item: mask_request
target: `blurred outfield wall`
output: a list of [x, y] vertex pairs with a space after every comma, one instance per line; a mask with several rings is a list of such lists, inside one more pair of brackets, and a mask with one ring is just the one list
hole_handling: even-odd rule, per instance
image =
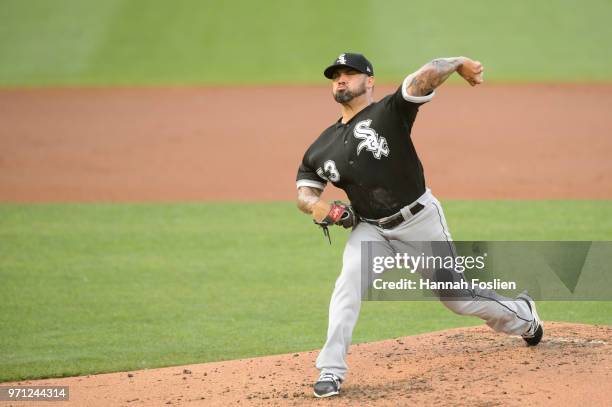
[[383, 82], [394, 81], [436, 56], [469, 55], [486, 63], [486, 79], [507, 82], [611, 81], [612, 75], [611, 26], [612, 0], [522, 0], [507, 2], [486, 0], [421, 2], [394, 0], [363, 0], [341, 1], [317, 0], [208, 0], [0, 0], [0, 86], [151, 84], [320, 83], [320, 69], [343, 50], [363, 51], [373, 60], [377, 75]]

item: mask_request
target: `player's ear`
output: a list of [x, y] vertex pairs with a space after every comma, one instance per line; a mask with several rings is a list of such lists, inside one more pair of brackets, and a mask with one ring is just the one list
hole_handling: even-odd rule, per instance
[[375, 82], [375, 77], [373, 76], [368, 76], [366, 85], [368, 89], [373, 89]]

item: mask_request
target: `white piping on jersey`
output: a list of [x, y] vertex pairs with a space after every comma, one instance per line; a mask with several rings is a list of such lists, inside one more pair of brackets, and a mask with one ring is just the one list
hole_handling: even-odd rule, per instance
[[315, 181], [313, 180], [301, 179], [296, 182], [297, 188], [304, 187], [311, 187], [323, 190], [325, 189], [325, 184], [320, 182]]

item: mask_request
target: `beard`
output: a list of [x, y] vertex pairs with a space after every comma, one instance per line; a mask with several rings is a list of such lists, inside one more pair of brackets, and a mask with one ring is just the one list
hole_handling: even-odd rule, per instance
[[349, 103], [351, 101], [355, 98], [360, 96], [366, 93], [366, 85], [364, 81], [358, 88], [353, 91], [349, 90], [350, 89], [337, 90], [335, 94], [333, 95], [336, 102], [343, 104]]

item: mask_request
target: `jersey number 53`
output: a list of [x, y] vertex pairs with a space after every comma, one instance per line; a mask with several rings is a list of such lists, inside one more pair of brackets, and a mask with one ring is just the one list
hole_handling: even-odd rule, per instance
[[319, 167], [316, 172], [320, 177], [326, 180], [333, 182], [338, 182], [340, 179], [340, 175], [337, 169], [335, 162], [332, 160], [328, 160], [324, 162], [323, 168]]

